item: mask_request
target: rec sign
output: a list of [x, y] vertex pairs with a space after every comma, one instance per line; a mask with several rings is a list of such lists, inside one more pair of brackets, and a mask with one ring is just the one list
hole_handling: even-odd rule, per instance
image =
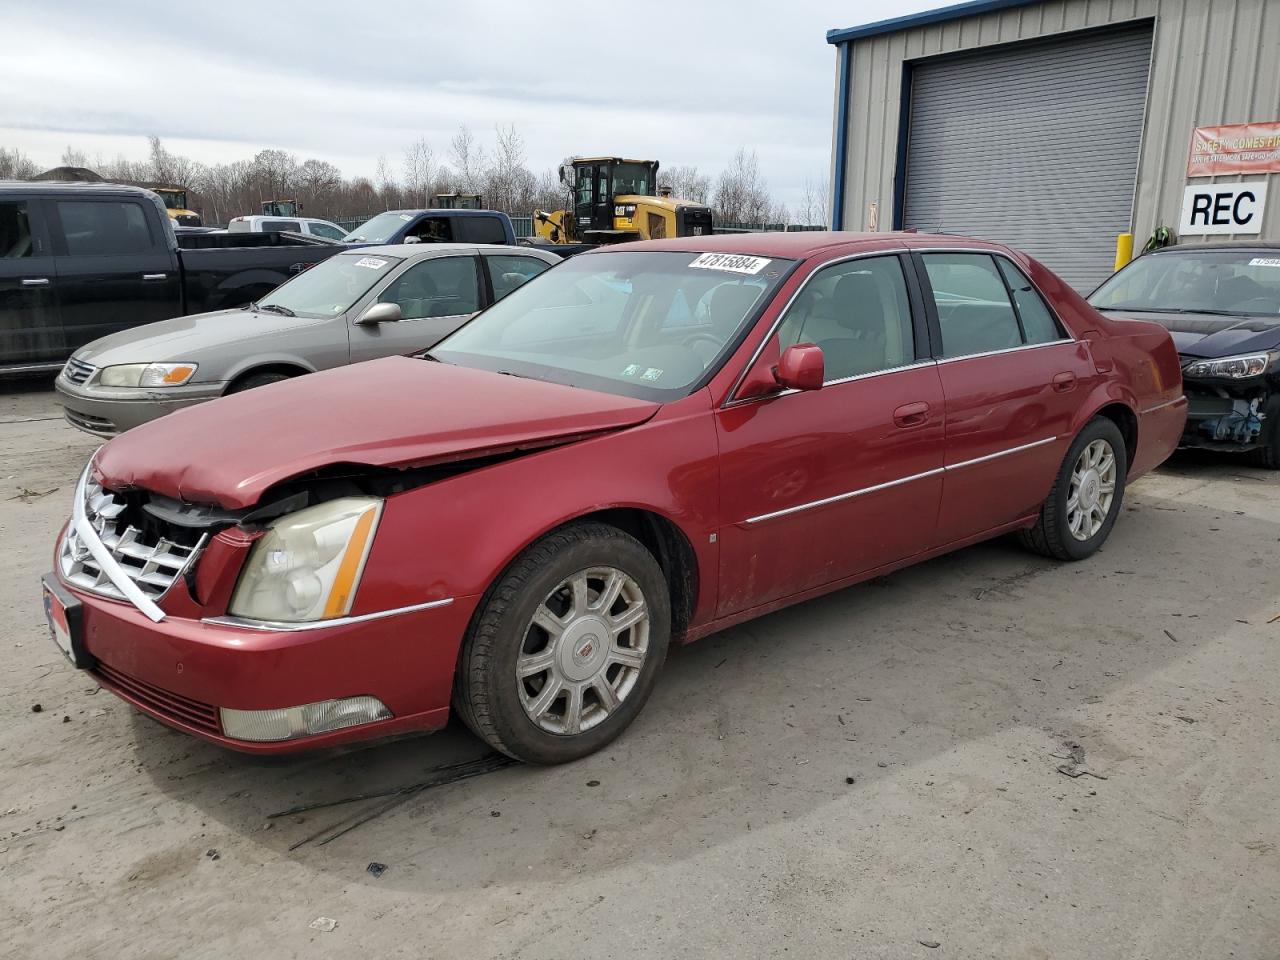
[[1213, 235], [1232, 234], [1255, 235], [1260, 233], [1266, 205], [1267, 181], [1198, 184], [1185, 187], [1179, 232], [1184, 235]]

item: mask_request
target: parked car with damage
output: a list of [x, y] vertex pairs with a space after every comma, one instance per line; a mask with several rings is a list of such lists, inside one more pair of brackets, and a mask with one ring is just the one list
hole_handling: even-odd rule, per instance
[[55, 640], [96, 682], [165, 724], [247, 752], [277, 752], [441, 727], [452, 709], [493, 748], [535, 764], [575, 760], [607, 744], [635, 718], [654, 686], [671, 642], [685, 643], [780, 608], [997, 535], [1016, 532], [1030, 549], [1066, 561], [1090, 557], [1120, 517], [1126, 485], [1167, 458], [1181, 436], [1186, 413], [1176, 349], [1161, 325], [1104, 317], [1040, 264], [999, 244], [914, 234], [783, 233], [677, 239], [604, 247], [567, 260], [511, 293], [422, 356], [377, 359], [220, 399], [144, 425], [106, 443], [84, 469], [44, 589]]
[[174, 233], [167, 210], [156, 194], [141, 188], [102, 183], [0, 182], [0, 375], [57, 372], [72, 353], [89, 342], [114, 332], [172, 317], [238, 306], [259, 299], [281, 282], [343, 249], [330, 241], [287, 234]]
[[86, 432], [105, 437], [194, 404], [335, 366], [430, 348], [480, 310], [561, 260], [553, 253], [514, 247], [438, 244], [374, 247], [339, 253], [244, 307], [161, 321], [117, 333], [83, 346], [69, 361], [54, 383], [69, 423]]
[[1280, 470], [1280, 243], [1248, 243], [1170, 246], [1140, 256], [1101, 285], [1089, 298], [1091, 305], [1109, 315], [1154, 320], [1169, 329], [1181, 357], [1184, 386], [1189, 403], [1187, 424], [1181, 446], [1229, 452], [1248, 452], [1257, 465]]

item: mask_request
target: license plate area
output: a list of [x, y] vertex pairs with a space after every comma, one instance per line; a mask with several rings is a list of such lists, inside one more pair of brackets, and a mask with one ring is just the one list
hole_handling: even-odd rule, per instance
[[43, 605], [51, 636], [56, 645], [76, 667], [87, 668], [91, 663], [83, 642], [83, 607], [79, 600], [62, 586], [53, 574], [47, 574], [42, 579]]

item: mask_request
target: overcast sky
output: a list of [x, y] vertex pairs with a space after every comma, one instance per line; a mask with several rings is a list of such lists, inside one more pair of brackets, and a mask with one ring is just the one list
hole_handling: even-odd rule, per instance
[[944, 5], [936, 0], [767, 0], [571, 4], [552, 0], [472, 0], [468, 2], [313, 0], [221, 0], [215, 3], [44, 0], [4, 6], [0, 16], [6, 41], [0, 69], [0, 146], [20, 148], [42, 166], [55, 166], [68, 144], [94, 157], [145, 156], [147, 134], [161, 135], [170, 150], [207, 162], [232, 162], [269, 146], [334, 162], [348, 175], [372, 175], [381, 154], [399, 169], [403, 148], [423, 135], [443, 160], [458, 124], [466, 124], [487, 144], [495, 124], [514, 124], [525, 138], [530, 167], [541, 172], [570, 154], [615, 153], [658, 159], [665, 165], [694, 164], [713, 176], [740, 145], [755, 149], [775, 196], [794, 205], [805, 178], [828, 175], [835, 59], [825, 31]]

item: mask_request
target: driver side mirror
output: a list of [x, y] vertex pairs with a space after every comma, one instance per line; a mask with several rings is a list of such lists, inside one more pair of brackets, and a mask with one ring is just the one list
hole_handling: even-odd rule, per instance
[[396, 322], [403, 319], [402, 309], [398, 303], [392, 302], [376, 302], [364, 311], [356, 321], [360, 325], [375, 325], [387, 322]]
[[783, 352], [774, 373], [777, 383], [784, 388], [805, 391], [820, 389], [823, 385], [825, 374], [825, 361], [822, 349], [814, 344], [798, 343], [790, 346]]

